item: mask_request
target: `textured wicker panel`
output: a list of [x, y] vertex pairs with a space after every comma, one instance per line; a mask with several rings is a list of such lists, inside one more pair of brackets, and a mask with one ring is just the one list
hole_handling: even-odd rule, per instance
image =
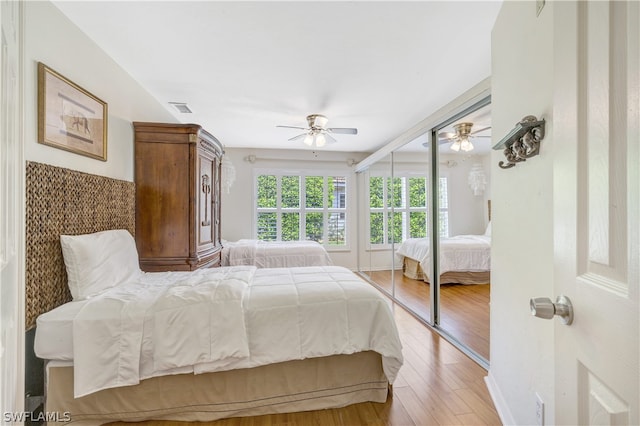
[[34, 327], [37, 316], [71, 300], [59, 238], [61, 234], [72, 235], [83, 234], [112, 229], [127, 229], [135, 236], [135, 183], [80, 172], [44, 164], [28, 162], [26, 171], [26, 331]]

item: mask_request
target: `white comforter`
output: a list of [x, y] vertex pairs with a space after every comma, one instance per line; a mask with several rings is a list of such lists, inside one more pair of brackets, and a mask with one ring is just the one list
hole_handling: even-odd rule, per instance
[[[440, 240], [440, 273], [455, 271], [467, 271], [478, 272], [490, 270], [490, 259], [491, 237], [483, 235], [460, 235]], [[416, 260], [420, 263], [424, 272], [428, 277], [430, 282], [431, 265], [430, 267], [431, 257], [430, 238], [411, 238], [404, 241], [397, 250], [396, 254]]]
[[141, 378], [154, 376], [163, 371], [191, 371], [191, 366], [197, 363], [245, 358], [249, 355], [242, 304], [245, 292], [255, 272], [255, 267], [204, 269], [191, 272], [178, 272], [141, 274], [138, 280], [111, 289], [87, 302], [73, 320], [74, 392], [76, 398], [102, 389], [137, 384]]
[[331, 259], [323, 246], [314, 241], [274, 241], [270, 242], [257, 240], [243, 239], [236, 242], [227, 242], [223, 243], [222, 260], [222, 266], [252, 265], [262, 268], [296, 267], [309, 266], [323, 266], [332, 265]]
[[403, 361], [400, 341], [389, 305], [382, 295], [350, 271], [341, 267], [327, 266], [283, 269], [257, 269], [253, 267], [226, 267], [199, 271], [144, 274], [139, 282], [111, 290], [90, 301], [74, 319], [74, 337], [75, 396], [79, 397], [105, 388], [137, 384], [142, 379], [160, 375], [192, 372], [197, 373], [252, 367], [289, 360], [373, 350], [383, 355], [383, 370], [392, 384]]

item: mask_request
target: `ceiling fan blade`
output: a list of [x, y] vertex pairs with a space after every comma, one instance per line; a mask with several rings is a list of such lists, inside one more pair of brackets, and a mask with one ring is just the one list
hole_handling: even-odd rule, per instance
[[441, 132], [438, 134], [438, 138], [441, 139], [454, 139], [456, 136], [456, 134], [451, 132]]
[[336, 143], [338, 141], [330, 135], [331, 134], [325, 133], [324, 135], [327, 143], [330, 144]]
[[308, 135], [306, 134], [308, 133], [303, 133], [301, 134], [296, 136], [289, 139], [287, 140], [290, 141], [296, 141], [301, 140]]
[[357, 129], [355, 128], [327, 128], [327, 131], [338, 134], [357, 134]]
[[473, 135], [477, 133], [479, 133], [486, 130], [491, 129], [491, 126], [488, 126], [472, 132], [470, 133], [469, 134], [469, 135]]
[[276, 125], [276, 127], [285, 128], [290, 128], [303, 130], [307, 130], [308, 129], [304, 127], [290, 126], [280, 125]]

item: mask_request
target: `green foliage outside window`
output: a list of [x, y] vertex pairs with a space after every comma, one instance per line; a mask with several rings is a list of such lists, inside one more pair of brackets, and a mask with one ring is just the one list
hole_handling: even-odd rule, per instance
[[296, 176], [282, 176], [281, 181], [281, 200], [282, 208], [299, 208], [300, 204], [300, 177]]
[[277, 205], [277, 185], [276, 176], [270, 175], [258, 175], [257, 208], [275, 208]]
[[383, 208], [384, 206], [383, 177], [371, 177], [369, 187], [370, 191], [370, 208]]
[[409, 182], [409, 207], [426, 207], [426, 178], [422, 177], [416, 178], [417, 177], [408, 178]]
[[427, 225], [426, 221], [427, 217], [426, 212], [410, 212], [409, 225], [410, 230], [409, 233], [409, 238], [425, 238], [427, 235]]
[[259, 240], [268, 241], [275, 241], [277, 238], [276, 213], [258, 213], [257, 224], [258, 228], [257, 236]]
[[391, 178], [387, 178], [387, 204], [389, 207], [400, 208], [404, 206], [403, 199], [404, 192], [403, 189], [403, 182], [404, 178], [397, 177], [392, 180]]
[[370, 240], [371, 244], [384, 244], [384, 218], [383, 213], [370, 213]]
[[306, 239], [309, 240], [316, 241], [322, 244], [323, 242], [323, 213], [306, 213]]
[[323, 190], [324, 178], [321, 176], [305, 176], [306, 194], [306, 208], [323, 208]]
[[390, 243], [394, 242], [399, 243], [403, 241], [403, 220], [404, 214], [400, 212], [388, 212], [388, 221], [391, 225], [389, 228], [389, 233], [387, 241]]
[[295, 241], [299, 240], [300, 230], [300, 216], [298, 212], [293, 213], [282, 213], [282, 241]]

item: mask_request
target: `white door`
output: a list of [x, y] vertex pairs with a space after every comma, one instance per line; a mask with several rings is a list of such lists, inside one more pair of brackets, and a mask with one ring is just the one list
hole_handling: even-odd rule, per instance
[[555, 417], [557, 424], [640, 425], [640, 317], [639, 313], [640, 249], [640, 156], [639, 152], [640, 138], [640, 3], [636, 1], [554, 2], [555, 84], [553, 124], [554, 154], [555, 292], [570, 297], [575, 313], [574, 324], [567, 326], [556, 320], [555, 329]]
[[24, 169], [22, 158], [21, 133], [22, 120], [21, 75], [21, 28], [22, 2], [3, 0], [0, 3], [0, 33], [1, 37], [0, 54], [0, 410], [3, 414], [9, 412], [19, 412], [23, 407], [24, 359], [24, 293], [22, 241], [23, 229], [22, 225], [24, 185], [23, 181]]

